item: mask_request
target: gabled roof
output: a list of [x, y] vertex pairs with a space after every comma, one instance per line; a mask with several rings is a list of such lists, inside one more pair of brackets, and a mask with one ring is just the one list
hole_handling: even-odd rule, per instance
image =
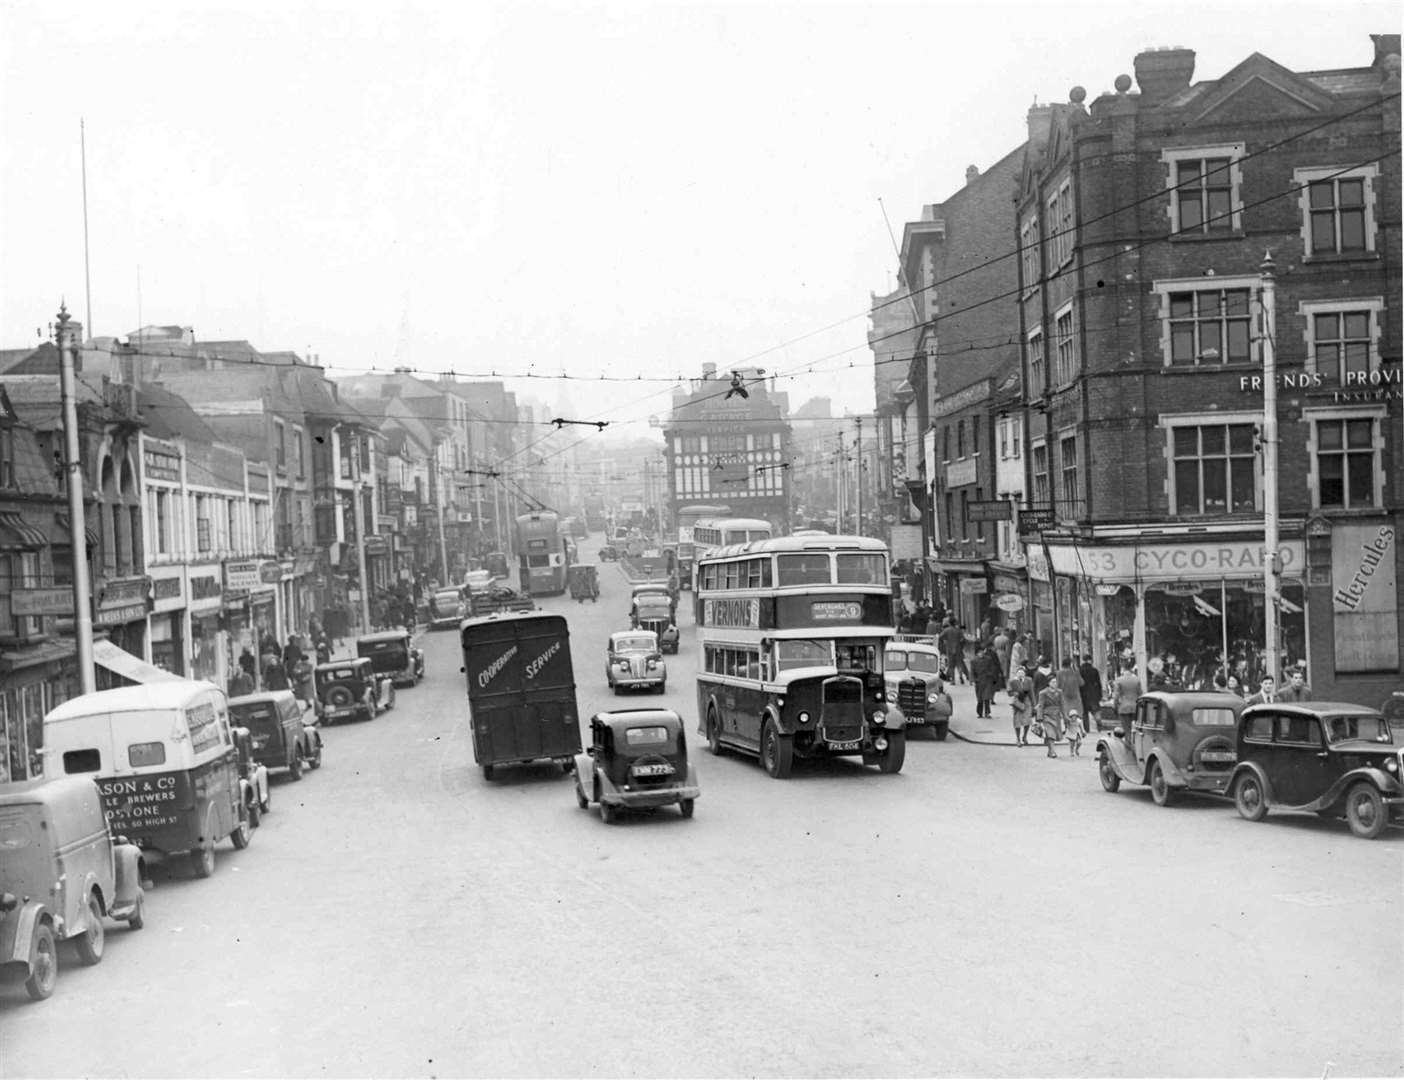
[[14, 349], [0, 350], [0, 374], [13, 369], [29, 358], [39, 346]]
[[1195, 85], [1165, 103], [1165, 108], [1181, 108], [1184, 112], [1183, 123], [1192, 125], [1233, 120], [1260, 120], [1265, 117], [1310, 116], [1331, 110], [1336, 104], [1333, 95], [1306, 76], [1292, 71], [1261, 53], [1254, 52], [1220, 78]]
[[57, 496], [58, 489], [55, 471], [57, 464], [46, 461], [37, 441], [33, 428], [25, 424], [11, 404], [4, 385], [0, 383], [0, 421], [14, 429], [13, 454], [14, 488], [24, 495]]

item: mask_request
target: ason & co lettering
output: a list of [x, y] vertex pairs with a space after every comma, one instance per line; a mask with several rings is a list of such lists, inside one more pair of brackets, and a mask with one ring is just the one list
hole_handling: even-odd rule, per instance
[[561, 648], [561, 643], [557, 641], [547, 648], [544, 652], [527, 664], [525, 671], [527, 679], [533, 679], [544, 666]]
[[518, 651], [518, 646], [514, 645], [477, 674], [477, 682], [480, 688], [485, 688], [503, 668]]
[[1361, 546], [1361, 554], [1358, 566], [1348, 582], [1336, 591], [1334, 601], [1347, 611], [1354, 611], [1358, 609], [1377, 569], [1389, 554], [1395, 537], [1394, 529], [1381, 525], [1375, 537]]

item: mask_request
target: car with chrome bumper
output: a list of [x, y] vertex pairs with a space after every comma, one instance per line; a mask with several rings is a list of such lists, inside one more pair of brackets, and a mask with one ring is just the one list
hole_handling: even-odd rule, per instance
[[598, 804], [603, 822], [613, 824], [621, 810], [648, 809], [677, 804], [684, 819], [693, 817], [695, 800], [701, 795], [694, 764], [689, 761], [686, 736], [680, 714], [668, 709], [635, 709], [600, 712], [590, 719], [591, 744], [575, 758], [575, 794], [579, 808], [588, 809], [592, 803]]
[[1276, 702], [1248, 706], [1242, 711], [1237, 730], [1237, 762], [1227, 787], [1242, 818], [1260, 822], [1270, 810], [1313, 813], [1323, 817], [1345, 818], [1353, 834], [1370, 840], [1379, 836], [1387, 826], [1404, 826], [1404, 749], [1395, 740], [1389, 720], [1379, 711], [1366, 706], [1335, 702]]
[[662, 693], [666, 690], [667, 668], [661, 653], [658, 634], [647, 630], [618, 631], [610, 636], [607, 646], [606, 675], [610, 690], [616, 695], [625, 689], [647, 689]]
[[947, 736], [954, 705], [941, 677], [942, 659], [940, 650], [930, 637], [897, 637], [885, 647], [883, 664], [886, 689], [886, 700], [902, 713], [908, 729], [931, 731], [936, 740], [944, 740]]
[[1098, 735], [1096, 751], [1100, 781], [1107, 792], [1116, 793], [1123, 782], [1149, 786], [1155, 804], [1167, 806], [1180, 791], [1224, 795], [1237, 759], [1236, 744], [1238, 719], [1245, 703], [1237, 695], [1225, 692], [1153, 692], [1144, 694], [1138, 699], [1130, 724]]

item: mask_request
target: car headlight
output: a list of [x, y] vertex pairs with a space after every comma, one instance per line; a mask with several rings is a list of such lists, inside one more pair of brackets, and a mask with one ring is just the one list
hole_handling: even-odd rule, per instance
[[873, 724], [880, 726], [885, 724], [886, 718], [885, 713], [879, 710], [872, 713], [871, 719]]
[[938, 702], [938, 694], [934, 693], [930, 693], [927, 698], [927, 704], [934, 704]]
[[1394, 759], [1386, 760], [1385, 767], [1388, 771], [1394, 772], [1398, 771], [1399, 765]]
[[883, 691], [880, 690], [875, 692], [874, 697], [875, 701], [885, 701], [885, 695]]
[[802, 724], [808, 724], [811, 718], [809, 711], [799, 711], [797, 718], [798, 722]]

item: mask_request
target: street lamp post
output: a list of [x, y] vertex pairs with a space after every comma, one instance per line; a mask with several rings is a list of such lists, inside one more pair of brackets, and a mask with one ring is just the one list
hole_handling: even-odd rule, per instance
[[1279, 662], [1279, 613], [1281, 569], [1279, 551], [1278, 457], [1277, 392], [1275, 366], [1275, 266], [1271, 254], [1267, 252], [1260, 267], [1261, 280], [1259, 341], [1261, 350], [1263, 387], [1263, 419], [1261, 429], [1264, 476], [1264, 594], [1265, 674], [1277, 678]]
[[76, 656], [81, 692], [87, 694], [96, 690], [93, 650], [93, 626], [90, 603], [90, 587], [80, 439], [76, 407], [76, 382], [73, 335], [65, 305], [61, 305], [56, 334], [60, 357], [60, 387], [62, 420], [64, 435], [64, 462], [65, 484], [68, 501], [72, 558]]

